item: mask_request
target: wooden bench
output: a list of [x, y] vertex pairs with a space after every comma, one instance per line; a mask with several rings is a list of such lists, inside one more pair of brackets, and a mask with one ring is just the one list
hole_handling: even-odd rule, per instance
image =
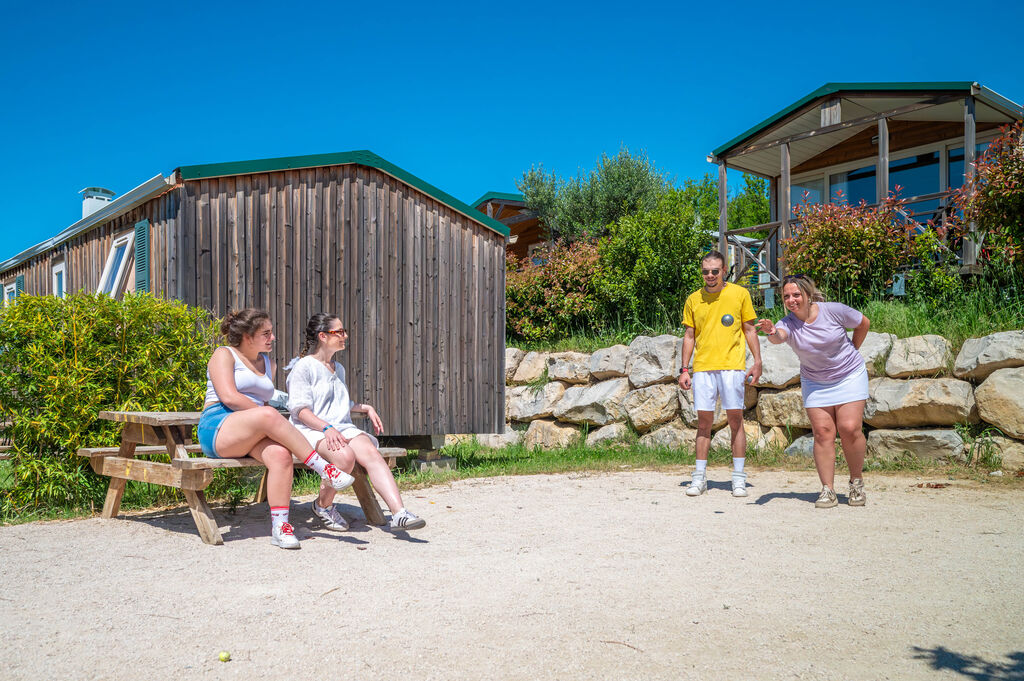
[[[262, 467], [261, 463], [250, 457], [219, 459], [203, 457], [199, 445], [191, 442], [192, 427], [198, 424], [200, 412], [104, 412], [99, 413], [100, 418], [124, 423], [119, 447], [83, 448], [78, 450], [79, 456], [88, 457], [94, 472], [111, 478], [102, 514], [104, 518], [117, 517], [127, 479], [182, 489], [199, 534], [205, 543], [219, 545], [224, 542], [203, 491], [213, 482], [213, 469]], [[386, 521], [362, 466], [357, 463], [351, 475], [355, 478], [353, 488], [368, 523], [383, 526]], [[382, 447], [381, 454], [393, 468], [399, 457], [406, 455], [406, 449]], [[266, 500], [266, 472], [254, 498], [257, 503]], [[170, 463], [142, 460], [134, 457], [169, 454]], [[302, 463], [296, 459], [295, 466], [302, 467]]]

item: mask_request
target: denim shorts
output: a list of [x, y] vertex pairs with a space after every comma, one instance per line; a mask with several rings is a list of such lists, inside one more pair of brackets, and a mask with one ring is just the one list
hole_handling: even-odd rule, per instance
[[203, 410], [198, 426], [198, 438], [203, 454], [212, 458], [220, 458], [215, 451], [214, 445], [220, 428], [226, 417], [234, 412], [218, 401]]

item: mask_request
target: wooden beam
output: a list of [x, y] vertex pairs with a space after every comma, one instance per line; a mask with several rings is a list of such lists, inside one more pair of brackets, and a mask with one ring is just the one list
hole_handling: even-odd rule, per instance
[[502, 224], [507, 226], [511, 226], [531, 220], [538, 219], [538, 217], [535, 213], [527, 212], [528, 213], [523, 213], [501, 220]]
[[822, 104], [820, 108], [820, 127], [826, 127], [841, 123], [841, 98], [835, 97]]
[[[965, 184], [973, 180], [975, 173], [974, 164], [976, 160], [976, 136], [975, 99], [972, 95], [964, 98], [964, 156]], [[975, 241], [977, 228], [976, 222], [972, 220], [969, 224], [969, 234], [963, 241], [963, 256], [962, 263], [965, 268], [973, 268], [977, 262], [977, 245]]]
[[884, 118], [878, 119], [878, 157], [876, 169], [876, 201], [880, 203], [888, 196], [889, 178], [889, 140], [888, 121]]
[[[727, 167], [724, 161], [719, 163], [719, 180], [718, 185], [719, 207], [719, 229], [718, 250], [727, 258], [727, 252], [726, 235], [728, 228], [727, 176]], [[722, 263], [727, 267], [728, 263]]]
[[718, 161], [795, 142], [797, 141], [874, 123], [881, 119], [895, 117], [950, 102], [961, 98], [956, 95], [947, 95], [933, 98], [924, 102], [907, 105], [883, 112], [850, 120], [766, 142], [749, 145], [738, 150], [719, 157]]

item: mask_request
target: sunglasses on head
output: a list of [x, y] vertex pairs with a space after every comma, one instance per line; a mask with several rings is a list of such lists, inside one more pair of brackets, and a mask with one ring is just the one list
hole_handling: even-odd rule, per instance
[[709, 275], [716, 276], [720, 273], [721, 269], [719, 268], [712, 269], [702, 269], [701, 271], [703, 276], [707, 276]]
[[784, 281], [788, 281], [805, 279], [807, 277], [803, 274], [794, 274], [790, 275], [786, 275], [784, 278]]

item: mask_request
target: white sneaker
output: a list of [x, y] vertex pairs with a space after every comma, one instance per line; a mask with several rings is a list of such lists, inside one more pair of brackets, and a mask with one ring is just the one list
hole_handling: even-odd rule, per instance
[[354, 477], [337, 468], [332, 464], [328, 463], [325, 467], [323, 476], [322, 477], [329, 482], [336, 491], [340, 491], [345, 489], [354, 483]]
[[393, 514], [390, 523], [390, 529], [402, 531], [419, 529], [425, 527], [425, 521], [409, 511], [403, 509], [397, 513]]
[[707, 490], [707, 482], [706, 475], [702, 475], [695, 472], [692, 477], [691, 482], [686, 491], [686, 496], [699, 496]]
[[732, 474], [732, 496], [737, 497], [745, 497], [748, 495], [745, 482], [746, 478], [746, 472], [738, 472], [734, 471]]
[[315, 499], [312, 503], [312, 508], [314, 515], [320, 519], [326, 529], [334, 531], [347, 531], [349, 527], [347, 522], [337, 510], [334, 504], [330, 504], [328, 508], [320, 508]]
[[300, 549], [300, 543], [294, 534], [294, 530], [290, 523], [283, 523], [278, 527], [273, 527], [271, 541], [272, 545], [287, 549]]

